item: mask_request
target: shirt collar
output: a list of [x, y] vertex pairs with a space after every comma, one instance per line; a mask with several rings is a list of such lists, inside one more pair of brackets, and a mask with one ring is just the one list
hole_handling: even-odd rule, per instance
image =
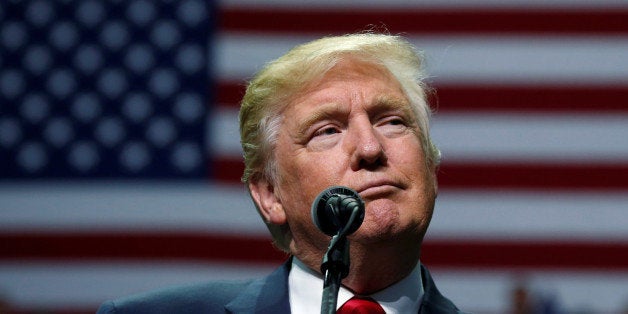
[[[289, 284], [289, 293], [291, 313], [320, 313], [323, 285], [323, 280], [321, 275], [310, 269], [296, 258], [292, 259], [292, 267], [288, 278]], [[402, 313], [418, 313], [424, 292], [422, 282], [419, 262], [416, 266], [410, 274], [400, 281], [385, 289], [369, 296], [381, 304], [387, 314]], [[339, 307], [355, 295], [352, 292], [342, 286], [338, 293], [337, 307]]]

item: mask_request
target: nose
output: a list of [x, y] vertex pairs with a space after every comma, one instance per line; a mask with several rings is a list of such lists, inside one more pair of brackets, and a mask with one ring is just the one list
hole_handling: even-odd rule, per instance
[[350, 136], [347, 138], [351, 156], [351, 168], [355, 171], [362, 169], [373, 169], [381, 166], [386, 163], [386, 157], [380, 137], [377, 133], [370, 121], [357, 123], [350, 132]]

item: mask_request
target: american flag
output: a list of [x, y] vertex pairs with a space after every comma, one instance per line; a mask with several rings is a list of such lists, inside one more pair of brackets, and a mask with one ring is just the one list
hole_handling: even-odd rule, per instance
[[443, 154], [435, 214], [423, 247], [422, 262], [431, 269], [440, 290], [464, 310], [480, 313], [510, 313], [516, 289], [524, 289], [537, 313], [622, 313], [628, 306], [628, 2], [607, 0], [513, 0], [425, 1], [377, 0], [260, 1], [248, 0], [201, 1], [28, 0], [0, 2], [0, 312], [93, 313], [101, 301], [168, 285], [211, 280], [248, 278], [267, 274], [286, 257], [271, 247], [269, 236], [239, 180], [242, 167], [236, 116], [245, 81], [266, 63], [295, 45], [321, 36], [376, 29], [403, 35], [425, 52], [430, 80], [435, 89], [433, 136]]

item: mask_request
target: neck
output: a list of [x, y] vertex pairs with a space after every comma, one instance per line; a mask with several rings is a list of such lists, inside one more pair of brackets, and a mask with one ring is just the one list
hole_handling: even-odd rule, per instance
[[[419, 259], [420, 251], [420, 246], [417, 242], [405, 243], [399, 241], [395, 241], [388, 243], [364, 243], [350, 242], [350, 269], [347, 277], [343, 279], [342, 284], [347, 288], [356, 294], [364, 295], [368, 295], [384, 289], [405, 278], [415, 267]], [[322, 259], [322, 253], [318, 254], [308, 254], [297, 256], [304, 264], [315, 271], [320, 272], [320, 266]]]
[[420, 248], [415, 242], [414, 247], [401, 248], [401, 246], [389, 245], [384, 244], [378, 247], [372, 244], [363, 246], [358, 243], [354, 244], [352, 243], [350, 248], [351, 254], [351, 262], [349, 274], [343, 281], [342, 284], [357, 294], [368, 295], [384, 289], [406, 277], [415, 267], [419, 259]]

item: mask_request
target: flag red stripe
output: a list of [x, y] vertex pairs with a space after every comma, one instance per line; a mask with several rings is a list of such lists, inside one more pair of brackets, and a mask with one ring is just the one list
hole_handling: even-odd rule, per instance
[[[442, 84], [436, 86], [431, 102], [440, 112], [453, 111], [492, 111], [515, 112], [620, 112], [628, 113], [628, 85], [604, 86], [579, 86], [515, 85], [486, 85]], [[220, 82], [217, 88], [217, 103], [223, 106], [238, 108], [245, 89], [244, 83], [228, 82]]]
[[79, 306], [73, 307], [68, 304], [66, 308], [58, 309], [53, 309], [41, 307], [33, 306], [13, 308], [9, 303], [6, 308], [2, 308], [4, 314], [31, 314], [35, 313], [58, 314], [91, 314], [96, 313], [97, 305], [92, 308], [87, 308]]
[[51, 259], [110, 260], [123, 259], [156, 260], [160, 259], [175, 260], [205, 260], [228, 261], [232, 260], [257, 263], [269, 263], [284, 260], [286, 255], [274, 249], [269, 239], [220, 235], [187, 233], [135, 233], [103, 232], [101, 233], [56, 233], [48, 234], [42, 233], [0, 234], [0, 258], [7, 260], [19, 260], [34, 259], [46, 260]]
[[427, 241], [422, 248], [422, 261], [428, 265], [433, 265], [439, 267], [450, 267], [507, 268], [553, 268], [596, 269], [603, 270], [628, 268], [628, 243], [566, 242], [555, 241], [523, 242], [491, 241], [474, 242], [466, 240], [460, 241]]
[[239, 158], [223, 158], [217, 157], [212, 159], [209, 165], [211, 169], [212, 177], [217, 181], [223, 183], [236, 183], [241, 181], [241, 178], [244, 171], [244, 164], [243, 159]]
[[591, 164], [587, 163], [577, 164], [539, 164], [517, 163], [493, 163], [489, 164], [471, 163], [444, 163], [439, 170], [439, 186], [446, 188], [483, 188], [534, 189], [556, 189], [575, 190], [579, 189], [620, 190], [628, 189], [628, 164]]
[[[257, 263], [280, 263], [288, 256], [274, 249], [268, 239], [197, 233], [93, 233], [41, 234], [0, 234], [0, 258], [4, 260], [175, 260], [230, 261]], [[425, 242], [422, 248], [422, 261], [430, 266], [441, 267], [486, 268], [536, 268], [559, 269], [628, 269], [628, 242], [528, 241], [470, 240], [438, 240]]]
[[[575, 164], [505, 163], [460, 163], [444, 162], [439, 169], [438, 179], [440, 188], [485, 188], [508, 189], [566, 189], [619, 190], [628, 189], [628, 164], [593, 164], [589, 163]], [[242, 161], [236, 158], [231, 159], [225, 158], [213, 160], [214, 174], [218, 181], [234, 183], [239, 181], [244, 168]]]
[[565, 112], [628, 112], [628, 86], [541, 86], [523, 85], [519, 86], [507, 85], [503, 86], [485, 85], [444, 85], [435, 87], [436, 93], [431, 103], [436, 105], [438, 111], [476, 111], [480, 110], [487, 111], [507, 111], [516, 112], [529, 111], [550, 112], [554, 111]]
[[622, 35], [628, 33], [628, 10], [624, 9], [557, 10], [553, 9], [457, 9], [385, 9], [369, 10], [354, 8], [350, 10], [317, 8], [265, 8], [230, 7], [222, 9], [219, 27], [227, 31], [245, 31], [273, 33], [311, 33], [322, 34], [356, 32], [365, 29], [368, 25], [385, 26], [391, 33], [407, 32], [417, 34], [433, 34], [452, 33], [477, 35], [482, 33], [491, 34], [542, 34], [546, 35], [557, 34], [575, 34]]

